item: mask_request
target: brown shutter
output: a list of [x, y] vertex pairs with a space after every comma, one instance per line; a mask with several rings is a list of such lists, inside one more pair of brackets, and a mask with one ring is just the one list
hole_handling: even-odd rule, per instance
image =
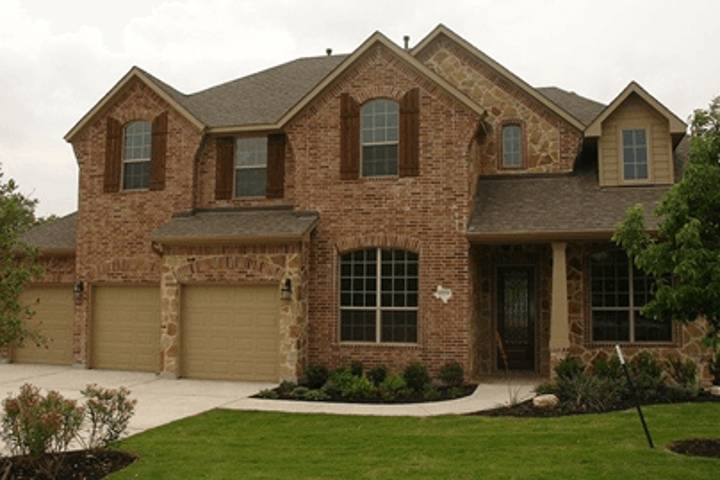
[[107, 120], [106, 145], [105, 167], [104, 174], [104, 192], [107, 193], [117, 192], [120, 187], [121, 157], [122, 155], [122, 124], [117, 120], [109, 117]]
[[222, 137], [217, 139], [216, 144], [217, 149], [216, 154], [216, 167], [215, 190], [215, 195], [216, 199], [231, 199], [233, 192], [233, 185], [234, 155], [235, 141], [233, 137]]
[[402, 177], [419, 175], [419, 126], [420, 96], [418, 87], [406, 92], [400, 102], [400, 120], [399, 143], [399, 175]]
[[154, 119], [152, 123], [151, 165], [150, 180], [150, 190], [163, 190], [165, 186], [166, 164], [167, 135], [168, 131], [167, 127], [168, 117], [167, 112], [163, 112]]
[[269, 198], [282, 198], [284, 193], [285, 154], [286, 144], [286, 136], [282, 133], [277, 134], [271, 134], [268, 136], [267, 157], [267, 173], [266, 196]]
[[340, 162], [340, 177], [345, 180], [358, 178], [359, 172], [360, 140], [359, 107], [356, 101], [346, 92], [341, 95], [341, 129]]

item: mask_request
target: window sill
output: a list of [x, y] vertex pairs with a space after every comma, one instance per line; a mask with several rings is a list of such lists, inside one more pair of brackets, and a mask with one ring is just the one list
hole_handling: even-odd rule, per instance
[[138, 193], [151, 192], [150, 188], [136, 188], [134, 189], [121, 189], [117, 192], [115, 193], [124, 194], [129, 194]]
[[593, 341], [586, 343], [586, 346], [593, 348], [606, 348], [608, 347], [613, 348], [617, 345], [630, 348], [678, 348], [680, 345], [676, 340], [664, 342], [660, 341], [636, 342], [629, 342], [627, 341], [623, 342], [601, 341]]
[[390, 342], [372, 342], [350, 341], [339, 341], [339, 345], [342, 347], [372, 347], [411, 348], [419, 348], [422, 346], [418, 343], [412, 343]]

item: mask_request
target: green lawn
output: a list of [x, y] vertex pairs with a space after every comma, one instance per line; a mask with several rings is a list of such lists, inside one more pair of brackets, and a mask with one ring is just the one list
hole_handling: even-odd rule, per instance
[[684, 404], [646, 407], [647, 419], [659, 447], [654, 451], [648, 450], [635, 411], [546, 419], [489, 418], [485, 417], [389, 418], [246, 412], [215, 410], [137, 435], [123, 442], [122, 448], [138, 454], [140, 458], [135, 464], [111, 477], [115, 479], [146, 478], [241, 479], [484, 479], [543, 478], [593, 479], [650, 478], [683, 480], [717, 478], [720, 467], [720, 460], [685, 457], [667, 451], [664, 447], [671, 440], [701, 436], [720, 436], [720, 404]]

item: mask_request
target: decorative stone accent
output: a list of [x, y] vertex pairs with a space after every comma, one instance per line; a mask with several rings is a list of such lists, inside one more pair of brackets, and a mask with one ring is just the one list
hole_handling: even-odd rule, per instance
[[719, 397], [720, 397], [720, 386], [716, 385], [714, 385], [709, 388], [709, 392], [712, 396]]
[[559, 402], [559, 398], [553, 394], [545, 394], [543, 395], [539, 395], [534, 397], [532, 401], [534, 407], [540, 409], [552, 409], [558, 406]]

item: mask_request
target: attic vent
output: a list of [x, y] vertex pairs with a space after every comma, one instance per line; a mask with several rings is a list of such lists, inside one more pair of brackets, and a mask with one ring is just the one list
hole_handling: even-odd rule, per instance
[[408, 35], [404, 35], [403, 38], [404, 44], [404, 48], [405, 50], [409, 50], [409, 46], [410, 36]]
[[326, 54], [327, 56], [331, 56], [332, 54], [332, 50], [331, 48], [327, 48], [326, 50]]

